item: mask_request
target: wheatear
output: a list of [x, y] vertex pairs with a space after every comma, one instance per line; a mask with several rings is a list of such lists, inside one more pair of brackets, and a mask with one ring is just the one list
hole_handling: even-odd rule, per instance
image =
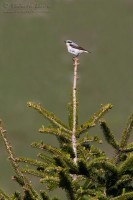
[[78, 57], [81, 53], [85, 52], [86, 53], [91, 53], [91, 52], [81, 47], [72, 41], [70, 40], [66, 40], [65, 42], [69, 53], [73, 54], [74, 55], [76, 56], [74, 57]]

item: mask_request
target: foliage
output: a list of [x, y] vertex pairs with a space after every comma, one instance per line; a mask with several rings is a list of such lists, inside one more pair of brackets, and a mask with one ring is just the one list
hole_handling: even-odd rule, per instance
[[[28, 102], [27, 105], [40, 113], [45, 119], [49, 121], [50, 125], [47, 127], [42, 126], [39, 130], [40, 133], [45, 134], [52, 134], [58, 139], [59, 147], [55, 147], [44, 143], [43, 141], [39, 142], [32, 142], [31, 147], [40, 150], [36, 160], [31, 158], [17, 157], [14, 155], [12, 147], [8, 141], [5, 130], [1, 121], [0, 128], [0, 132], [5, 145], [9, 157], [8, 157], [15, 172], [15, 176], [13, 178], [20, 186], [23, 190], [23, 193], [17, 191], [9, 197], [1, 188], [0, 190], [0, 199], [5, 200], [9, 199], [14, 200], [24, 199], [25, 200], [59, 200], [55, 197], [51, 198], [47, 192], [57, 188], [61, 188], [66, 191], [69, 200], [75, 200], [129, 200], [133, 199], [133, 143], [128, 143], [133, 127], [133, 114], [129, 119], [121, 135], [120, 141], [116, 141], [115, 134], [110, 129], [103, 117], [108, 110], [112, 108], [112, 104], [101, 105], [101, 108], [95, 113], [85, 122], [79, 126], [78, 120], [79, 116], [78, 110], [77, 91], [77, 86], [72, 88], [72, 94], [68, 109], [68, 125], [64, 124], [56, 115], [46, 110], [42, 105], [32, 102]], [[115, 152], [113, 157], [110, 159], [106, 156], [106, 152], [104, 152], [99, 148], [95, 147], [95, 143], [102, 143], [100, 139], [96, 136], [90, 136], [88, 131], [99, 123], [99, 122], [106, 140], [113, 148]], [[44, 185], [44, 191], [36, 191], [32, 185], [28, 177], [28, 174], [39, 177], [40, 183]], [[74, 58], [74, 81], [77, 81], [78, 58]]]

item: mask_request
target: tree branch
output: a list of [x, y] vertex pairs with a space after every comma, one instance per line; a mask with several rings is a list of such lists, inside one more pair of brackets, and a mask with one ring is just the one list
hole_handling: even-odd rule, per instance
[[76, 139], [76, 131], [77, 119], [76, 121], [77, 117], [77, 73], [78, 63], [79, 65], [78, 61], [79, 59], [80, 58], [77, 57], [73, 58], [74, 71], [73, 78], [73, 89], [72, 93], [73, 107], [73, 119], [72, 134], [72, 146], [75, 157], [74, 159], [74, 163], [77, 164], [77, 154]]

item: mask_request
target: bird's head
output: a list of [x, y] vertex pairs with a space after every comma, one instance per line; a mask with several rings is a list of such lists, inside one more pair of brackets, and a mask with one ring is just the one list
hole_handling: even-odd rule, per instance
[[70, 40], [66, 40], [65, 43], [67, 44], [69, 44], [74, 43]]

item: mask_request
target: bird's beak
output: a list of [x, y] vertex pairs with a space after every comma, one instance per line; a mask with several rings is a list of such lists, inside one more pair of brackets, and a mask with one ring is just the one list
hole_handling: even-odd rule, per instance
[[66, 43], [66, 41], [63, 42]]

